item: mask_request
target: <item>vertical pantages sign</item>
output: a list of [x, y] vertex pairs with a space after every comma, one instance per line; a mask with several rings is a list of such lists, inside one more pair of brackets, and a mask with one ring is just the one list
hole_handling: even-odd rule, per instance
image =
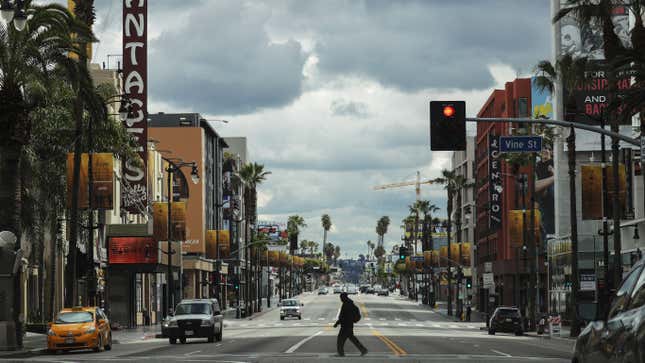
[[123, 91], [130, 99], [132, 106], [132, 111], [124, 122], [124, 126], [135, 142], [139, 156], [139, 160], [124, 160], [123, 174], [128, 186], [122, 195], [122, 204], [127, 211], [137, 214], [142, 213], [147, 206], [148, 200], [146, 173], [147, 167], [147, 46], [147, 4], [145, 0], [123, 0]]
[[502, 200], [501, 202], [502, 192], [501, 163], [499, 158], [500, 152], [499, 137], [490, 133], [488, 136], [489, 146], [488, 150], [489, 176], [489, 227], [492, 231], [501, 228], [502, 208]]

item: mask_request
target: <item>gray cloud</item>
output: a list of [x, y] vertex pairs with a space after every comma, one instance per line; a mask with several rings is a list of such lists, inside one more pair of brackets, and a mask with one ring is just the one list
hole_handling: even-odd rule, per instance
[[357, 102], [341, 100], [334, 100], [331, 105], [330, 108], [333, 115], [338, 116], [352, 117], [361, 118], [365, 118], [369, 116], [368, 109], [367, 105], [362, 102]]
[[282, 19], [277, 19], [271, 24], [287, 33], [289, 28], [296, 32], [308, 29], [316, 35], [315, 51], [319, 58], [319, 67], [328, 74], [350, 74], [377, 80], [384, 85], [407, 91], [435, 88], [479, 89], [491, 86], [493, 81], [486, 68], [489, 63], [502, 62], [527, 71], [540, 60], [548, 57], [550, 30], [549, 2], [543, 1], [358, 1], [347, 2], [339, 0], [320, 2], [290, 1]]

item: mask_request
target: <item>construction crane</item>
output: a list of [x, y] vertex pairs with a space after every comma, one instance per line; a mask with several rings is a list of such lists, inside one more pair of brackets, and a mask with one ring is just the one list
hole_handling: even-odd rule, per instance
[[380, 190], [389, 189], [408, 186], [415, 186], [416, 194], [416, 201], [420, 200], [421, 188], [421, 184], [432, 184], [436, 183], [432, 180], [421, 181], [420, 173], [418, 170], [416, 173], [416, 181], [411, 181], [396, 183], [382, 185], [373, 187], [373, 190]]

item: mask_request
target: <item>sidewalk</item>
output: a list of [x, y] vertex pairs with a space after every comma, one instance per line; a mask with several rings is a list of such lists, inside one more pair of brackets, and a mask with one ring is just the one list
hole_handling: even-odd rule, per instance
[[21, 350], [9, 351], [0, 351], [0, 359], [17, 358], [26, 358], [34, 356], [39, 354], [46, 350], [47, 342], [46, 338], [46, 334], [31, 333], [27, 333], [23, 339], [23, 347]]

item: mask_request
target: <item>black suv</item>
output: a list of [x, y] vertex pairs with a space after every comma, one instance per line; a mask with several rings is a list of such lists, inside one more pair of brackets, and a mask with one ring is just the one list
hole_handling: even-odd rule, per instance
[[493, 335], [497, 332], [506, 332], [515, 333], [515, 335], [523, 335], [523, 329], [522, 318], [519, 309], [515, 307], [498, 307], [494, 312], [490, 320], [488, 334]]
[[576, 363], [597, 362], [615, 362], [632, 363], [645, 362], [645, 259], [641, 259], [633, 267], [622, 283], [613, 298], [609, 308], [608, 314], [605, 319], [591, 322], [583, 329], [576, 341], [572, 362]]
[[188, 300], [183, 300], [177, 305], [173, 315], [166, 320], [162, 326], [162, 335], [169, 338], [169, 344], [175, 344], [178, 338], [182, 344], [186, 343], [186, 338], [208, 338], [208, 342], [221, 341], [222, 337], [223, 323], [223, 318], [218, 301], [215, 299], [190, 299]]

